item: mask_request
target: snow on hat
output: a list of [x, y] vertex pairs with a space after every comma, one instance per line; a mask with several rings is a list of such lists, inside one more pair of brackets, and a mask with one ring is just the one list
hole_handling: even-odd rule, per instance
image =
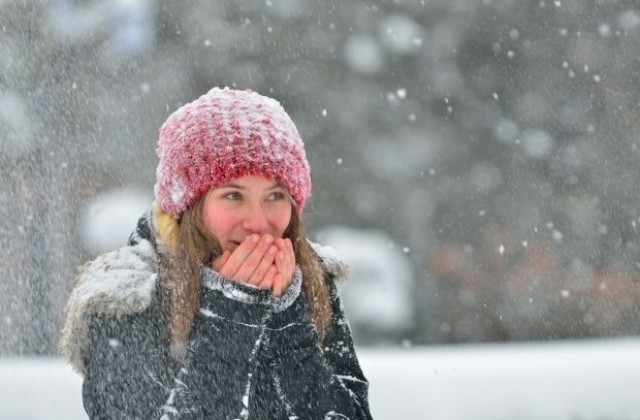
[[281, 105], [275, 100], [250, 91], [214, 88], [208, 93], [176, 110], [161, 127], [157, 147], [159, 159], [155, 195], [160, 207], [177, 218], [200, 197], [211, 189], [243, 176], [261, 176], [280, 183], [290, 192], [300, 214], [311, 191], [310, 170], [301, 138], [294, 124]]

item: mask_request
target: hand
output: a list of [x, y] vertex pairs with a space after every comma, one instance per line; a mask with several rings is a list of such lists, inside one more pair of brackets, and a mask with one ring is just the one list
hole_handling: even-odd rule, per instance
[[273, 244], [274, 240], [273, 236], [267, 235], [260, 236], [255, 234], [247, 236], [241, 244], [233, 251], [224, 251], [222, 255], [215, 259], [212, 264], [213, 268], [223, 276], [240, 283], [249, 284], [264, 289], [270, 289], [277, 271], [275, 264], [275, 260], [278, 252], [278, 247]]
[[291, 240], [281, 238], [275, 239], [270, 235], [250, 235], [232, 252], [227, 250], [213, 262], [212, 267], [223, 276], [238, 282], [253, 285], [261, 289], [271, 289], [275, 297], [280, 297], [292, 283], [295, 269], [295, 256]]

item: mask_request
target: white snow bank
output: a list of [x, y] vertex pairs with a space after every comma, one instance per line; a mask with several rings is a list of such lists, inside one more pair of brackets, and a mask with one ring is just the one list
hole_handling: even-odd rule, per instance
[[482, 420], [640, 420], [640, 339], [629, 340], [460, 346], [450, 346], [388, 350], [368, 350], [359, 352], [364, 371], [370, 382], [370, 394], [372, 413], [375, 419]]
[[0, 418], [10, 420], [86, 420], [87, 418], [82, 407], [81, 388], [81, 378], [60, 358], [0, 358]]
[[[390, 349], [360, 349], [358, 353], [364, 370], [371, 384], [370, 393], [372, 413], [375, 420], [419, 419], [434, 420], [598, 420], [640, 420], [640, 339], [532, 344], [418, 347]], [[81, 380], [62, 359], [26, 358], [20, 359], [0, 358], [0, 418], [27, 420], [68, 420], [85, 419], [81, 401]]]

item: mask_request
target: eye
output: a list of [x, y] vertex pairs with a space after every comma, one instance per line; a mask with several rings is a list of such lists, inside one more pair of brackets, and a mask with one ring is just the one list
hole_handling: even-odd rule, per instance
[[242, 195], [237, 191], [232, 191], [225, 193], [223, 196], [223, 198], [233, 201], [238, 201], [242, 199]]
[[270, 193], [268, 197], [267, 198], [268, 201], [278, 201], [286, 199], [286, 195], [284, 192], [280, 191], [275, 191], [271, 193]]

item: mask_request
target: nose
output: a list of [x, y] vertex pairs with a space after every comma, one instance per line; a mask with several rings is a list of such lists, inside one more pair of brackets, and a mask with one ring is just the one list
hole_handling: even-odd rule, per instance
[[262, 234], [269, 233], [269, 223], [267, 215], [261, 205], [256, 203], [248, 206], [242, 225], [245, 230], [251, 233]]

